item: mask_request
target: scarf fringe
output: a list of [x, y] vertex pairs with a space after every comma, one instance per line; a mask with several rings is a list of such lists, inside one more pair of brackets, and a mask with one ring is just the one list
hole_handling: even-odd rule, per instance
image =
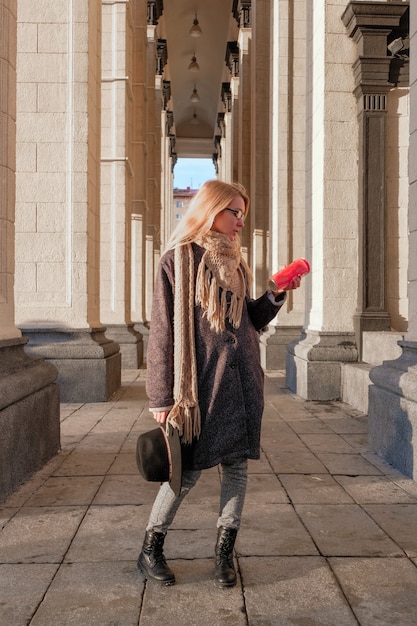
[[184, 444], [190, 444], [194, 437], [198, 438], [201, 431], [201, 419], [200, 410], [198, 405], [190, 406], [176, 403], [169, 413], [169, 420], [172, 425], [177, 428]]
[[[239, 328], [242, 316], [244, 299], [232, 291], [229, 307], [227, 301], [227, 291], [226, 287], [219, 285], [211, 270], [205, 266], [204, 262], [201, 262], [198, 269], [196, 285], [196, 304], [200, 304], [204, 312], [204, 316], [209, 320], [211, 329], [218, 333], [224, 332], [225, 328], [224, 320], [227, 318], [234, 328]], [[239, 273], [242, 270], [238, 269]]]

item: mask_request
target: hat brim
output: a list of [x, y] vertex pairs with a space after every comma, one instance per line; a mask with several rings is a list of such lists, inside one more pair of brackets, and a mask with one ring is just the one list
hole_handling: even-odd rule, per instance
[[180, 439], [178, 430], [168, 423], [166, 426], [161, 426], [141, 434], [138, 438], [136, 449], [136, 458], [137, 466], [141, 474], [147, 481], [156, 482], [168, 482], [176, 496], [180, 495], [182, 480], [182, 464]]

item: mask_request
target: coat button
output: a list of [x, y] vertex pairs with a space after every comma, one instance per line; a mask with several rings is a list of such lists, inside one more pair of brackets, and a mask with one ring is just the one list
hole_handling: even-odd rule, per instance
[[232, 369], [236, 368], [236, 362], [235, 364], [234, 362], [230, 364], [230, 366]]
[[233, 337], [229, 337], [228, 340], [228, 342], [232, 344], [236, 343], [236, 339]]

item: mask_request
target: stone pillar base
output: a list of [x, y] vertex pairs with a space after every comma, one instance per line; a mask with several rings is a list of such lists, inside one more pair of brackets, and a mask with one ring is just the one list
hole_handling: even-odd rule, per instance
[[29, 355], [41, 357], [54, 365], [58, 370], [57, 382], [60, 387], [61, 402], [66, 403], [101, 402], [106, 401], [121, 387], [121, 356], [119, 346], [105, 336], [105, 327], [85, 329], [27, 329], [21, 330], [29, 340], [26, 351]]
[[417, 481], [417, 342], [399, 341], [399, 345], [404, 353], [396, 360], [386, 361], [381, 365], [371, 369], [370, 378], [373, 384], [369, 389], [369, 403], [368, 416], [370, 449], [398, 470]]
[[116, 342], [120, 347], [122, 369], [137, 369], [143, 364], [143, 338], [141, 333], [136, 330], [132, 324], [119, 325], [107, 324], [106, 327], [106, 336]]
[[261, 365], [266, 370], [284, 370], [286, 366], [287, 345], [298, 339], [303, 328], [300, 326], [288, 326], [282, 327], [270, 325], [267, 330], [261, 334], [260, 343]]
[[304, 399], [321, 401], [336, 400], [341, 398], [341, 364], [348, 362], [357, 362], [358, 356], [354, 333], [308, 331], [302, 333], [302, 337], [288, 346], [286, 365], [286, 384], [289, 389]]
[[56, 368], [40, 359], [32, 359], [24, 351], [25, 339], [17, 339], [0, 341], [0, 502], [2, 502], [37, 470], [60, 450], [60, 423], [59, 386], [54, 382], [57, 376]]

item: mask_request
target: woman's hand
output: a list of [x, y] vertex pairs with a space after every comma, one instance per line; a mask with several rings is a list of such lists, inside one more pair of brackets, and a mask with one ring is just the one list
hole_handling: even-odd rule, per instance
[[300, 286], [301, 282], [301, 276], [295, 276], [290, 282], [288, 286], [286, 287], [285, 291], [296, 289]]
[[158, 423], [163, 424], [166, 422], [167, 417], [169, 413], [169, 411], [157, 411], [159, 412], [154, 412], [153, 415], [155, 419]]
[[298, 288], [300, 286], [301, 282], [301, 276], [295, 276], [290, 282], [285, 289], [277, 290], [273, 290], [272, 292], [275, 297], [282, 293], [283, 293], [289, 290], [293, 290]]

